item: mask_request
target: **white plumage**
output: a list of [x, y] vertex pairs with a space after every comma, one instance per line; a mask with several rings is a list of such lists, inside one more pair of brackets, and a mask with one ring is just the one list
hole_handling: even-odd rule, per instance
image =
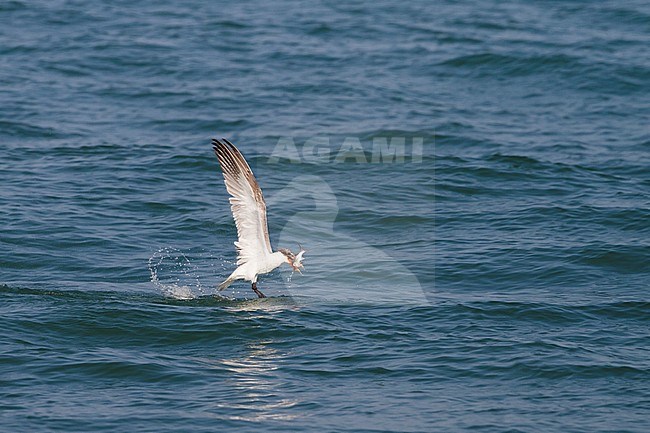
[[296, 255], [285, 249], [281, 249], [276, 252], [272, 252], [268, 231], [266, 208], [264, 197], [257, 181], [244, 157], [234, 145], [225, 139], [219, 140], [213, 138], [212, 143], [222, 170], [227, 191], [231, 195], [229, 199], [233, 216], [237, 229], [238, 239], [235, 243], [238, 252], [237, 263], [237, 268], [224, 282], [219, 285], [219, 290], [223, 290], [235, 281], [240, 279], [251, 281], [253, 291], [260, 297], [265, 297], [257, 288], [256, 284], [258, 276], [272, 271], [283, 263], [287, 263], [295, 270], [299, 270], [304, 252], [303, 250]]

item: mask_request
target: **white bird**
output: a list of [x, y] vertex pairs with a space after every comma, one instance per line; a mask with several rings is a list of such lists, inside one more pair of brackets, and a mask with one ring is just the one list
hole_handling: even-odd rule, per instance
[[227, 279], [218, 286], [219, 291], [223, 290], [235, 281], [240, 279], [252, 282], [252, 289], [260, 299], [266, 297], [257, 287], [257, 280], [259, 275], [268, 273], [287, 262], [294, 270], [300, 271], [302, 259], [305, 251], [300, 248], [300, 252], [296, 255], [287, 249], [281, 248], [276, 252], [272, 251], [268, 231], [266, 205], [262, 192], [248, 164], [238, 149], [226, 139], [218, 140], [212, 138], [212, 144], [222, 170], [225, 185], [228, 192], [231, 196], [229, 200], [239, 239], [234, 243], [238, 251], [237, 267]]

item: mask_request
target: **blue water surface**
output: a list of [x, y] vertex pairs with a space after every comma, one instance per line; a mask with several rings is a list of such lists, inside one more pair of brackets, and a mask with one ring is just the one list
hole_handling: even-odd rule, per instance
[[[645, 432], [650, 430], [650, 61], [650, 7], [647, 2], [584, 1], [354, 2], [66, 1], [8, 1], [0, 3], [0, 392], [0, 431], [95, 431], [568, 432]], [[211, 137], [226, 137], [245, 154], [267, 198], [269, 229], [273, 247], [306, 248], [305, 275], [290, 274], [288, 267], [261, 278], [259, 287], [270, 297], [258, 300], [245, 282], [219, 294], [215, 287], [234, 270], [236, 233], [219, 169], [210, 144]]]

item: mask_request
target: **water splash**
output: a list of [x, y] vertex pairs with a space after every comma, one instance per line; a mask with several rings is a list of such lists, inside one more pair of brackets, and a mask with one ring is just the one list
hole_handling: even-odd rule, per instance
[[165, 296], [183, 300], [194, 299], [205, 296], [220, 296], [216, 288], [216, 283], [226, 271], [226, 265], [231, 265], [228, 261], [215, 258], [205, 251], [185, 253], [174, 247], [162, 247], [151, 256], [148, 261], [148, 266], [151, 276], [151, 281], [161, 292]]

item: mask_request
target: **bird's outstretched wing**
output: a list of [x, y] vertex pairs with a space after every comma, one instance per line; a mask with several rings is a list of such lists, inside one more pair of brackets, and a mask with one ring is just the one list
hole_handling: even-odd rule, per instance
[[231, 209], [238, 233], [238, 241], [234, 243], [238, 251], [237, 266], [272, 253], [268, 231], [265, 201], [261, 189], [244, 157], [234, 145], [225, 139], [220, 140], [212, 139], [213, 148], [217, 156], [222, 170], [227, 191], [231, 195], [230, 199]]

